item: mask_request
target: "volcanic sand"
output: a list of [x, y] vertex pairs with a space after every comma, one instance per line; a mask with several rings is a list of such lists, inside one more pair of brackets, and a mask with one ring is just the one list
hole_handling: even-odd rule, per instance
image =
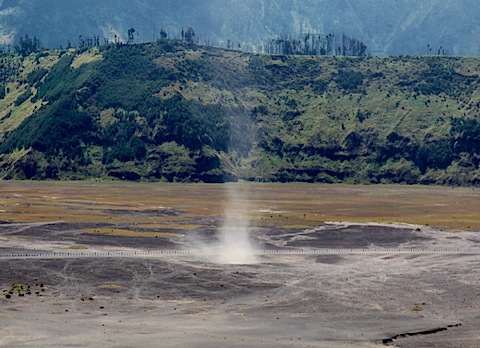
[[[406, 254], [398, 253], [360, 254], [263, 254], [252, 264], [221, 264], [213, 255], [165, 255], [129, 257], [80, 257], [81, 252], [192, 250], [216, 244], [229, 191], [232, 186], [247, 192], [238, 208], [250, 221], [250, 235], [258, 249], [358, 248], [457, 249], [480, 248], [480, 198], [477, 190], [430, 187], [250, 184], [222, 185], [173, 185], [161, 184], [0, 182], [0, 265], [0, 345], [7, 347], [50, 347], [54, 346], [127, 347], [159, 346], [164, 347], [373, 347], [392, 345], [403, 347], [477, 347], [480, 341], [479, 254]], [[6, 258], [9, 253], [33, 253], [69, 252], [76, 256], [61, 258]]]

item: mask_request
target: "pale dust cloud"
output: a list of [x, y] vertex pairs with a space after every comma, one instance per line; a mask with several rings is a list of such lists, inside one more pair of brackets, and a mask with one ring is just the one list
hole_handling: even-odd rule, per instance
[[216, 250], [217, 254], [218, 262], [229, 264], [252, 264], [258, 261], [255, 252], [255, 248], [254, 244], [251, 240], [250, 231], [250, 225], [248, 191], [247, 185], [237, 184], [226, 185], [228, 197], [228, 202], [224, 212], [224, 222], [220, 229], [219, 244]]

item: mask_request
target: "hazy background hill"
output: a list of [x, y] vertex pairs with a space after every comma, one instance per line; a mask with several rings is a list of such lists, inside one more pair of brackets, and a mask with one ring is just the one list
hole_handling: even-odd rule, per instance
[[66, 46], [69, 39], [73, 45], [78, 44], [78, 35], [89, 36], [98, 35], [112, 39], [116, 35], [126, 40], [128, 28], [135, 27], [138, 41], [153, 41], [158, 37], [161, 27], [172, 35], [178, 35], [182, 27], [193, 27], [201, 41], [208, 41], [221, 45], [226, 45], [227, 40], [258, 51], [263, 38], [283, 34], [320, 33], [345, 33], [366, 43], [371, 53], [383, 55], [394, 55], [435, 54], [439, 51], [457, 55], [478, 55], [480, 51], [480, 2], [476, 0], [182, 0], [133, 0], [127, 1], [107, 0], [0, 0], [0, 24], [1, 42], [12, 45], [25, 33], [39, 37], [44, 47]]

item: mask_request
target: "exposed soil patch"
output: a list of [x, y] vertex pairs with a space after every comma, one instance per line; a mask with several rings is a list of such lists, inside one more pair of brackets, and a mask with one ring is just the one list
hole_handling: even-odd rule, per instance
[[312, 230], [308, 232], [309, 239], [305, 240], [296, 240], [288, 242], [286, 246], [305, 247], [328, 248], [365, 248], [369, 246], [386, 247], [398, 246], [406, 243], [431, 240], [431, 238], [422, 236], [412, 229], [407, 229], [383, 226], [361, 226], [353, 225], [345, 228], [339, 228]]
[[325, 264], [330, 264], [334, 265], [335, 264], [340, 263], [345, 260], [344, 259], [343, 257], [336, 255], [319, 255], [318, 257], [317, 255], [315, 262]]

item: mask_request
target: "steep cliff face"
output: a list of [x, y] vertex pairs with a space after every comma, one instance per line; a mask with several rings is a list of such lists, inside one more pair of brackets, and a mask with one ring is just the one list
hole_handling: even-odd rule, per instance
[[26, 33], [39, 37], [45, 47], [66, 47], [69, 40], [72, 45], [78, 44], [79, 37], [98, 35], [113, 40], [117, 37], [126, 41], [128, 28], [135, 28], [135, 40], [144, 42], [154, 40], [159, 37], [160, 29], [164, 29], [172, 36], [180, 36], [181, 27], [194, 27], [201, 43], [206, 41], [225, 46], [229, 41], [252, 50], [261, 50], [261, 43], [264, 38], [283, 34], [322, 33], [345, 33], [365, 42], [373, 54], [386, 55], [444, 54], [467, 55], [479, 55], [480, 43], [477, 39], [480, 33], [480, 2], [473, 0], [279, 0], [164, 0], [160, 2], [155, 0], [132, 0], [127, 2], [111, 0], [63, 0], [3, 0], [0, 4], [0, 24], [1, 42], [11, 45]]

